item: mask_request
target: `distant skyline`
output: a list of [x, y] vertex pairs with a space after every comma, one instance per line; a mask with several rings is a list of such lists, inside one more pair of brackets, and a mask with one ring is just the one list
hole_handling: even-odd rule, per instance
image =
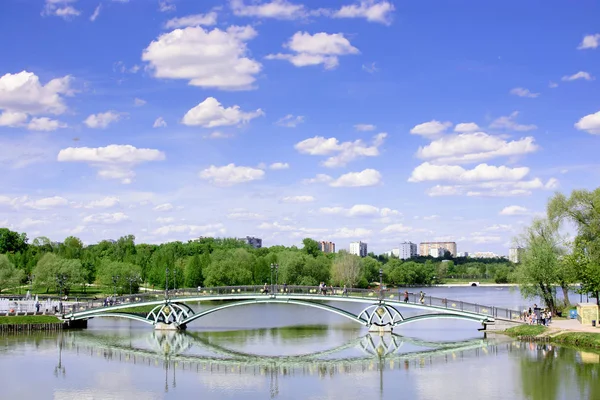
[[406, 241], [456, 241], [459, 252], [491, 251], [506, 256], [512, 240], [534, 216], [544, 212], [546, 201], [556, 190], [593, 189], [600, 184], [600, 89], [598, 79], [600, 75], [600, 4], [586, 3], [504, 1], [497, 3], [468, 0], [463, 2], [363, 0], [306, 1], [278, 0], [5, 0], [0, 3], [0, 165], [0, 226], [59, 241], [72, 234], [89, 244], [133, 233], [137, 242], [156, 243], [205, 237], [262, 237], [264, 247], [279, 244], [300, 246], [303, 237], [336, 242], [336, 249], [348, 249], [351, 241], [363, 241], [378, 255]]

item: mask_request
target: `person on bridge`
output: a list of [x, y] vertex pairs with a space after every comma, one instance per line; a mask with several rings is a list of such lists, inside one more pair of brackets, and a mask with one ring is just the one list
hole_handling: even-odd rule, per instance
[[288, 293], [288, 290], [287, 283], [284, 283], [283, 286], [283, 293], [286, 294]]
[[420, 303], [423, 304], [424, 304], [425, 300], [425, 293], [422, 291], [420, 291]]
[[269, 289], [268, 288], [267, 283], [265, 283], [262, 291], [264, 294], [268, 294], [269, 293]]
[[348, 297], [348, 291], [346, 285], [343, 286], [342, 296], [344, 296]]
[[409, 299], [409, 292], [406, 290], [404, 294], [404, 302], [407, 303], [408, 303]]

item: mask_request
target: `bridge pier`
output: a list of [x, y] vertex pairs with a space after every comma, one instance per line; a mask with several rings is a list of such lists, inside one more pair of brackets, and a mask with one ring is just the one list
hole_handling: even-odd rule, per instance
[[393, 327], [392, 326], [388, 324], [384, 325], [379, 325], [373, 324], [369, 326], [369, 332], [388, 333], [393, 331]]
[[157, 322], [154, 326], [155, 331], [156, 330], [163, 331], [176, 331], [183, 330], [187, 329], [185, 324], [181, 325], [179, 325], [175, 323], [171, 323]]

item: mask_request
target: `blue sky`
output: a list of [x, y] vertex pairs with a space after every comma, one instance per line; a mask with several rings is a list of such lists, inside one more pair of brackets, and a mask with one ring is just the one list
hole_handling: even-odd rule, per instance
[[0, 3], [0, 132], [0, 225], [27, 232], [31, 238], [43, 235], [58, 241], [73, 233], [88, 243], [132, 233], [142, 242], [185, 240], [202, 235], [262, 237], [265, 245], [299, 244], [304, 236], [335, 241], [339, 250], [355, 240], [368, 241], [370, 251], [381, 252], [395, 248], [400, 241], [457, 240], [459, 251], [492, 251], [505, 255], [512, 239], [535, 214], [543, 211], [548, 197], [556, 190], [568, 192], [575, 188], [596, 188], [600, 172], [600, 103], [598, 81], [600, 61], [600, 4], [563, 2], [399, 1], [371, 0], [308, 1], [66, 0], [6, 0]]

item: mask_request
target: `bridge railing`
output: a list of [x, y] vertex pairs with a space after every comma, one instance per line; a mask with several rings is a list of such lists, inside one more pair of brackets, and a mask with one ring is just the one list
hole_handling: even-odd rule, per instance
[[[483, 315], [513, 320], [522, 318], [522, 312], [510, 309], [424, 295], [421, 299], [420, 293], [407, 293], [409, 298], [405, 299], [406, 290], [402, 288], [388, 289], [369, 289], [329, 287], [324, 292], [319, 286], [276, 285], [267, 285], [266, 291], [264, 285], [245, 285], [243, 286], [230, 286], [185, 288], [168, 291], [168, 297], [173, 299], [189, 297], [217, 297], [222, 296], [227, 298], [252, 295], [271, 295], [283, 296], [291, 294], [312, 297], [330, 296], [378, 300], [397, 301]], [[114, 306], [130, 305], [135, 308], [140, 303], [152, 301], [160, 301], [165, 299], [165, 291], [154, 291], [143, 293], [113, 297], [105, 299], [91, 300], [79, 302], [63, 307], [63, 314]]]

